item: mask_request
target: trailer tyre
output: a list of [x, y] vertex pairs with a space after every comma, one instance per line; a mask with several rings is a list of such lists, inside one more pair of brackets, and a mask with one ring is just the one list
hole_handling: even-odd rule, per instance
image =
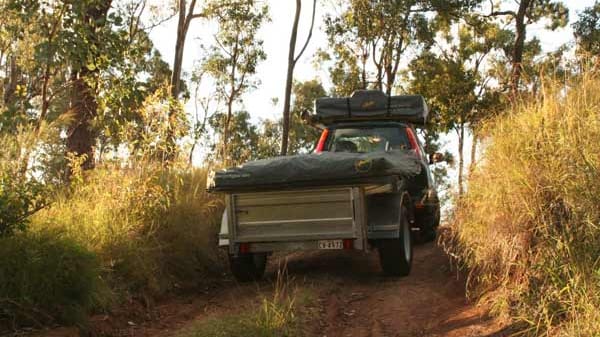
[[400, 224], [400, 234], [398, 239], [384, 239], [379, 242], [378, 250], [381, 266], [385, 274], [391, 276], [406, 276], [410, 274], [412, 263], [412, 255], [413, 257], [411, 230], [407, 215], [406, 208], [402, 206]]
[[260, 280], [263, 276], [265, 271], [267, 260], [267, 254], [257, 254], [250, 253], [246, 254], [241, 254], [237, 256], [229, 255], [230, 270], [237, 281], [242, 282], [248, 282]]

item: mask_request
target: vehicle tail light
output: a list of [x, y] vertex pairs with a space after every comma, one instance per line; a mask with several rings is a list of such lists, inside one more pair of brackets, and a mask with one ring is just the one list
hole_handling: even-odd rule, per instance
[[343, 242], [343, 248], [346, 250], [350, 250], [354, 248], [354, 244], [353, 246], [354, 240], [352, 239], [344, 239]]
[[250, 252], [250, 244], [248, 243], [240, 243], [239, 246], [239, 251], [241, 254], [245, 254]]
[[425, 207], [425, 205], [421, 202], [416, 202], [415, 204], [415, 208], [418, 209], [424, 209]]
[[317, 144], [317, 146], [315, 150], [316, 153], [319, 153], [323, 151], [329, 132], [329, 128], [328, 130], [327, 128], [323, 130], [319, 140]]
[[413, 128], [408, 127], [406, 128], [407, 136], [408, 138], [411, 145], [411, 146], [417, 155], [418, 156], [420, 157], [421, 155], [417, 140], [416, 136], [412, 129]]

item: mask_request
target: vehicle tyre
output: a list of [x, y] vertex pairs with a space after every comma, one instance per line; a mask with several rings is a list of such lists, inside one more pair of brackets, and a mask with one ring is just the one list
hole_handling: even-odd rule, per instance
[[379, 241], [378, 251], [380, 259], [380, 263], [383, 270], [386, 275], [395, 276], [406, 276], [410, 274], [413, 253], [412, 248], [412, 243], [411, 230], [407, 215], [406, 208], [402, 207], [401, 211], [400, 228], [400, 237], [397, 239], [384, 239]]
[[434, 241], [437, 237], [437, 228], [439, 227], [440, 217], [440, 212], [439, 207], [435, 214], [427, 217], [426, 225], [421, 228], [419, 237], [421, 242], [425, 243]]
[[435, 240], [437, 236], [437, 228], [428, 227], [424, 229], [421, 235], [421, 239], [423, 243], [427, 243], [430, 242], [435, 241]]
[[267, 254], [249, 253], [245, 254], [241, 254], [237, 256], [229, 255], [229, 262], [231, 271], [236, 280], [240, 282], [249, 282], [259, 280], [263, 277], [265, 271], [267, 260]]

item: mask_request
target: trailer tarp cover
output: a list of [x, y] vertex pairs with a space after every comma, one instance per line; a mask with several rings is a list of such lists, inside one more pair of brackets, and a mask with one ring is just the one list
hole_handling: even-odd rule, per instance
[[279, 157], [249, 162], [241, 166], [210, 173], [208, 181], [208, 186], [209, 191], [261, 190], [285, 186], [302, 187], [337, 185], [351, 183], [360, 183], [362, 179], [379, 177], [398, 176], [405, 178], [413, 177], [421, 172], [421, 165], [419, 160], [413, 152], [408, 150], [392, 150], [385, 152], [359, 153], [329, 152], [301, 155]]
[[419, 95], [411, 95], [389, 96], [382, 92], [377, 90], [357, 90], [351, 97], [337, 98], [326, 97], [317, 99], [315, 105], [315, 114], [310, 117], [312, 123], [317, 124], [328, 124], [334, 122], [344, 121], [369, 120], [393, 120], [421, 125], [426, 123], [429, 111], [428, 107], [423, 97]]

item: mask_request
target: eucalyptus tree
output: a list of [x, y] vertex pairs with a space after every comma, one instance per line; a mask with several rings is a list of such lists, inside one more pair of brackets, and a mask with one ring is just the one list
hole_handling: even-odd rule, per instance
[[263, 41], [255, 36], [264, 22], [269, 19], [268, 12], [268, 7], [255, 0], [213, 0], [206, 5], [205, 11], [207, 18], [215, 20], [218, 26], [218, 31], [214, 37], [214, 44], [208, 49], [208, 53], [203, 62], [203, 67], [207, 74], [211, 76], [215, 84], [217, 94], [225, 104], [226, 113], [223, 122], [217, 124], [221, 135], [221, 146], [218, 157], [225, 162], [229, 162], [230, 124], [234, 111], [235, 103], [242, 100], [242, 95], [259, 83], [253, 77], [259, 63], [267, 58], [263, 48]]
[[[520, 90], [522, 73], [523, 73], [523, 57], [525, 52], [526, 42], [527, 26], [538, 22], [544, 19], [548, 21], [546, 28], [552, 31], [565, 26], [568, 22], [568, 10], [562, 1], [556, 0], [517, 0], [515, 1], [502, 1], [498, 3], [491, 2], [490, 13], [486, 16], [491, 17], [506, 17], [508, 21], [514, 25], [514, 41], [511, 50], [511, 60], [512, 66], [510, 84], [511, 97], [513, 101], [517, 98]], [[517, 8], [505, 7], [508, 6], [513, 6], [514, 2]]]
[[295, 52], [298, 28], [301, 11], [302, 0], [296, 0], [296, 9], [291, 33], [288, 60], [288, 65], [285, 89], [283, 110], [282, 127], [281, 155], [286, 155], [288, 151], [288, 144], [290, 128], [290, 103], [293, 80], [294, 67], [306, 49], [311, 38], [314, 25], [316, 6], [316, 0], [313, 0], [311, 22], [308, 35], [298, 55]]
[[587, 8], [582, 12], [579, 15], [578, 21], [573, 24], [574, 32], [579, 48], [584, 52], [594, 55], [600, 55], [600, 2], [596, 1], [594, 5]]
[[[426, 96], [434, 114], [433, 126], [442, 132], [452, 131], [456, 133], [457, 138], [458, 166], [458, 190], [459, 196], [463, 195], [464, 177], [464, 146], [466, 135], [466, 129], [470, 126], [473, 137], [473, 146], [477, 146], [476, 127], [477, 122], [497, 109], [501, 103], [497, 88], [491, 85], [492, 79], [492, 74], [486, 64], [487, 59], [492, 53], [501, 51], [510, 40], [511, 34], [494, 24], [472, 17], [467, 17], [468, 25], [464, 20], [456, 27], [457, 37], [453, 37], [452, 32], [447, 32], [443, 43], [436, 44], [439, 48], [422, 52], [409, 66], [410, 74], [410, 91], [420, 93]], [[472, 148], [472, 156], [476, 149]]]
[[433, 42], [437, 30], [447, 26], [465, 11], [475, 6], [481, 1], [463, 1], [457, 0], [440, 2], [436, 1], [410, 0], [383, 0], [379, 1], [363, 0], [352, 0], [348, 2], [338, 1], [337, 15], [328, 15], [325, 20], [325, 31], [327, 35], [330, 53], [321, 49], [319, 56], [326, 60], [333, 60], [333, 65], [330, 69], [331, 78], [335, 87], [333, 93], [337, 95], [347, 95], [356, 89], [375, 88], [391, 94], [395, 88], [402, 61], [409, 62], [406, 51], [412, 47], [429, 48]]
[[[317, 79], [294, 83], [292, 91], [292, 98], [293, 102], [290, 113], [290, 117], [288, 153], [292, 155], [310, 152], [314, 147], [320, 134], [319, 130], [309, 125], [304, 121], [303, 115], [312, 113], [314, 109], [314, 103], [317, 98], [326, 96], [326, 92], [322, 85]], [[271, 145], [280, 143], [283, 123], [279, 120], [267, 120], [261, 121], [261, 139], [259, 153], [263, 156], [269, 155], [274, 156], [280, 153], [277, 151], [272, 151], [273, 146]]]

